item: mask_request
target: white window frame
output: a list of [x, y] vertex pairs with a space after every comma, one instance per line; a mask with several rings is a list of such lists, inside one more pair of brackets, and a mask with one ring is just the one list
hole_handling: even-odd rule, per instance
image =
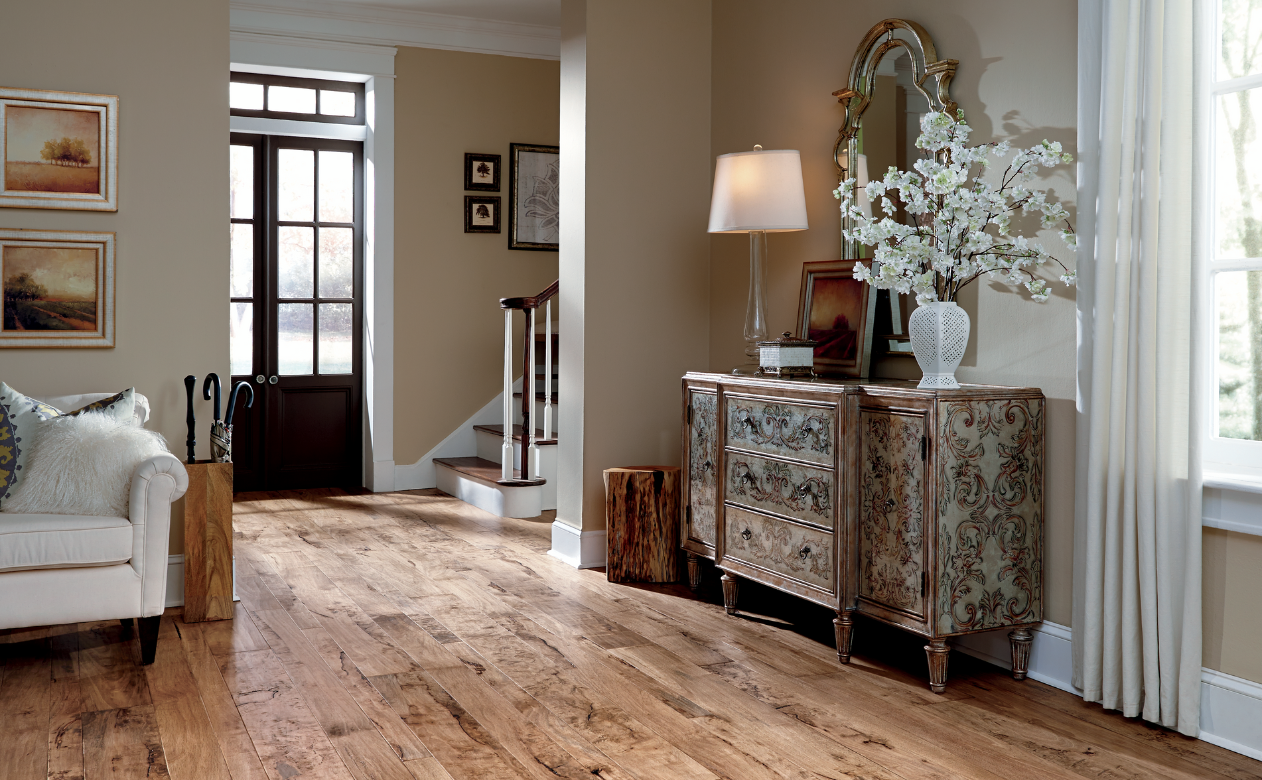
[[1196, 180], [1194, 186], [1194, 243], [1203, 260], [1201, 267], [1204, 278], [1201, 312], [1206, 317], [1200, 376], [1206, 379], [1203, 426], [1204, 434], [1202, 463], [1207, 486], [1262, 492], [1262, 442], [1217, 437], [1219, 415], [1218, 332], [1216, 288], [1217, 275], [1224, 272], [1262, 270], [1262, 258], [1219, 258], [1216, 247], [1215, 172], [1215, 142], [1220, 113], [1216, 102], [1218, 97], [1262, 86], [1262, 73], [1235, 79], [1220, 80], [1216, 78], [1220, 54], [1219, 13], [1220, 1], [1203, 0], [1199, 4], [1199, 34], [1197, 42], [1197, 94], [1194, 100], [1196, 120]]

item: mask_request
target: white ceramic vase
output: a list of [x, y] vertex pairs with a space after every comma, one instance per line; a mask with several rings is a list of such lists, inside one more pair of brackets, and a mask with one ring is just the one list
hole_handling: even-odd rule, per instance
[[967, 313], [953, 302], [932, 302], [918, 306], [910, 315], [909, 328], [914, 355], [923, 373], [919, 388], [952, 389], [960, 387], [954, 375], [964, 354], [970, 332], [970, 319]]

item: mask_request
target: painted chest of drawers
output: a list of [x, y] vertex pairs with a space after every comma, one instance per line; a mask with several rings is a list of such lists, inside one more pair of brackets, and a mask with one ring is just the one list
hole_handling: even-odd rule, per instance
[[1014, 676], [1021, 680], [1027, 669], [1032, 625], [1042, 620], [1044, 397], [1037, 389], [966, 385], [957, 390], [918, 390], [912, 382], [873, 380], [793, 380], [692, 373], [683, 377], [685, 485], [682, 536], [692, 587], [699, 585], [702, 558], [712, 559], [721, 571], [727, 612], [736, 612], [740, 580], [752, 580], [833, 609], [839, 660], [848, 663], [856, 613], [886, 622], [926, 638], [931, 689], [945, 690], [949, 637], [1001, 629], [1010, 631]]

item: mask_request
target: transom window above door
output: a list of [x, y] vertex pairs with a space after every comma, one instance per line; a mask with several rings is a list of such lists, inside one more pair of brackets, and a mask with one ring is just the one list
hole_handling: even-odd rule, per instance
[[365, 124], [365, 89], [363, 83], [289, 77], [233, 71], [230, 78], [229, 104], [232, 115], [344, 124]]

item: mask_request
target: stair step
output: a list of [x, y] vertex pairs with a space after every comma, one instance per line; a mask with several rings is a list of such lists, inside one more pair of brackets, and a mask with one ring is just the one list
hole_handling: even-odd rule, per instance
[[[476, 457], [438, 458], [434, 460], [437, 488], [441, 491], [499, 517], [531, 518], [539, 516], [542, 510], [543, 492], [546, 485], [543, 480], [519, 483], [500, 483], [501, 467], [497, 462]], [[514, 470], [514, 478], [520, 477], [520, 471]]]
[[[545, 393], [542, 391], [536, 391], [535, 397], [537, 401], [545, 401]], [[552, 398], [552, 402], [554, 405], [558, 403], [558, 394], [553, 391]], [[516, 399], [522, 399], [522, 392], [515, 392], [512, 396]]]
[[[436, 458], [433, 462], [447, 467], [456, 472], [479, 479], [497, 483], [501, 478], [502, 474], [500, 463], [477, 457], [458, 457], [456, 458]], [[533, 486], [529, 482], [524, 482], [520, 485], [504, 484], [500, 486], [512, 488]], [[519, 469], [513, 469], [513, 479], [521, 479], [521, 473]]]
[[[499, 438], [503, 437], [503, 425], [474, 425], [474, 431], [481, 431], [492, 434]], [[536, 445], [543, 446], [557, 444], [557, 438], [544, 439], [542, 429], [535, 429]], [[524, 428], [519, 424], [513, 424], [513, 441], [521, 442], [523, 438]]]

